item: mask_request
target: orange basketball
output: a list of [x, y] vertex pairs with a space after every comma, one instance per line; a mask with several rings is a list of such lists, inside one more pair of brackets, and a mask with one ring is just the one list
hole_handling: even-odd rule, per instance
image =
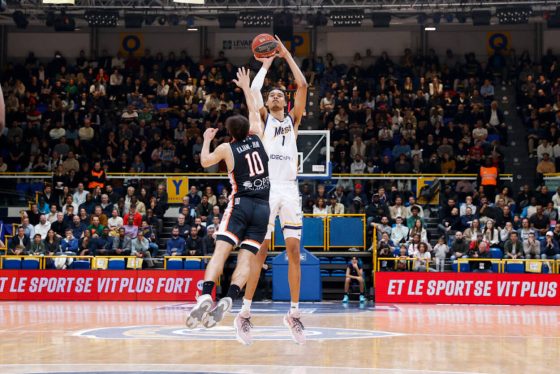
[[272, 35], [268, 34], [259, 34], [253, 39], [252, 44], [252, 50], [255, 57], [260, 58], [264, 58], [273, 56], [277, 52], [278, 44], [276, 40]]

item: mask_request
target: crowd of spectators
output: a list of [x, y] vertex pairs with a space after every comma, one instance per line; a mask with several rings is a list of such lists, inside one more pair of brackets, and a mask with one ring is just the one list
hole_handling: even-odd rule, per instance
[[[148, 267], [154, 267], [153, 259], [162, 255], [177, 256], [185, 255], [198, 256], [213, 254], [215, 245], [215, 234], [227, 204], [227, 189], [223, 188], [223, 194], [218, 197], [214, 194], [211, 186], [207, 186], [203, 193], [193, 186], [179, 208], [175, 207], [178, 218], [172, 227], [170, 239], [162, 243], [159, 239], [163, 229], [163, 217], [169, 208], [167, 192], [164, 185], [157, 185], [152, 192], [147, 183], [138, 190], [131, 186], [115, 189], [102, 178], [98, 180], [102, 185], [90, 191], [84, 188], [85, 181], [79, 181], [76, 189], [71, 189], [66, 186], [58, 192], [47, 184], [37, 203], [32, 203], [28, 211], [22, 211], [21, 222], [7, 246], [7, 255], [46, 255], [97, 256], [134, 256], [147, 260], [143, 263]], [[51, 267], [57, 264], [53, 261], [49, 261]], [[63, 267], [67, 264], [63, 262], [59, 265]]]
[[493, 83], [503, 73], [508, 62], [502, 55], [499, 63], [493, 63], [494, 56], [486, 63], [480, 63], [472, 53], [457, 57], [450, 49], [442, 59], [431, 49], [426, 56], [413, 54], [408, 48], [398, 61], [394, 61], [385, 53], [374, 59], [369, 49], [363, 57], [358, 52], [351, 63], [346, 65], [337, 63], [334, 56], [329, 54], [325, 60], [311, 57], [303, 61], [305, 66], [321, 66], [314, 79], [320, 86], [321, 98], [320, 102], [321, 118], [325, 128], [331, 131], [333, 172], [338, 173], [477, 173], [487, 158], [503, 173], [503, 147], [507, 140], [507, 126]]
[[546, 173], [554, 173], [560, 170], [560, 135], [559, 131], [560, 119], [560, 69], [557, 58], [552, 50], [548, 50], [539, 63], [533, 62], [529, 57], [522, 63], [517, 86], [517, 102], [519, 114], [527, 129], [528, 151], [531, 157], [537, 159], [537, 183], [542, 182], [542, 176]]
[[[44, 243], [45, 253], [59, 240], [59, 250], [83, 254], [133, 254], [156, 257], [163, 216], [168, 208], [164, 186], [150, 186], [130, 177], [115, 189], [107, 181], [106, 172], [225, 172], [224, 164], [204, 170], [200, 165], [201, 133], [211, 125], [220, 128], [214, 146], [229, 139], [223, 124], [228, 115], [244, 111], [242, 92], [231, 82], [237, 69], [222, 52], [214, 59], [207, 50], [199, 62], [193, 62], [185, 52], [153, 55], [147, 50], [142, 58], [103, 55], [95, 60], [83, 55], [71, 62], [59, 53], [45, 64], [30, 54], [24, 64], [10, 64], [3, 76], [3, 89], [6, 96], [7, 129], [0, 137], [0, 171], [52, 171], [54, 175], [37, 205], [23, 217], [22, 230], [9, 246], [11, 250], [32, 253]], [[493, 84], [518, 82], [521, 113], [537, 135], [529, 144], [543, 162], [556, 161], [556, 115], [556, 59], [548, 55], [543, 60], [542, 71], [547, 72], [534, 83], [530, 70], [535, 69], [526, 53], [495, 54], [486, 62], [479, 62], [472, 53], [457, 57], [450, 49], [440, 58], [431, 49], [427, 55], [414, 55], [408, 48], [397, 62], [384, 53], [375, 59], [369, 49], [363, 57], [358, 53], [350, 64], [337, 63], [332, 53], [323, 57], [309, 56], [301, 60], [302, 70], [320, 94], [320, 121], [331, 133], [332, 160], [334, 173], [480, 173], [481, 167], [496, 167], [499, 173], [504, 171], [503, 148], [507, 141], [507, 127]], [[441, 185], [438, 235], [430, 237], [425, 224], [425, 212], [407, 184], [339, 181], [316, 185], [305, 183], [301, 187], [304, 213], [316, 214], [365, 213], [369, 234], [376, 227], [378, 255], [416, 257], [419, 270], [432, 258], [440, 271], [446, 258], [487, 256], [488, 248], [502, 248], [505, 257], [553, 258], [559, 255], [556, 222], [560, 198], [543, 187], [533, 191], [528, 185], [517, 196], [502, 185], [489, 188], [465, 180]], [[211, 184], [186, 196], [170, 240], [161, 245], [167, 254], [207, 254], [213, 251], [213, 233], [226, 206], [227, 189]], [[294, 89], [293, 78], [280, 58], [265, 80], [264, 89], [276, 86]], [[148, 242], [148, 249], [137, 251], [139, 235], [142, 243]], [[78, 245], [61, 246], [64, 241], [77, 240]]]

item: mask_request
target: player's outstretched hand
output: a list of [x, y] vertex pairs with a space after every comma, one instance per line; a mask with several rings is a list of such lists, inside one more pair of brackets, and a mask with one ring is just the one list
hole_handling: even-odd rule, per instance
[[213, 140], [218, 130], [217, 128], [208, 128], [204, 133], [204, 140], [209, 141]]
[[282, 58], [284, 58], [288, 55], [290, 54], [290, 53], [279, 37], [276, 34], [275, 36], [276, 41], [277, 39], [278, 45], [278, 56]]
[[255, 56], [255, 59], [263, 64], [263, 66], [261, 66], [267, 70], [270, 68], [273, 62], [276, 57], [276, 55], [274, 55], [270, 57], [259, 58]]
[[245, 67], [240, 67], [238, 70], [237, 75], [237, 79], [233, 79], [233, 82], [239, 87], [243, 89], [248, 88], [250, 88], [250, 81], [249, 70], [244, 68]]

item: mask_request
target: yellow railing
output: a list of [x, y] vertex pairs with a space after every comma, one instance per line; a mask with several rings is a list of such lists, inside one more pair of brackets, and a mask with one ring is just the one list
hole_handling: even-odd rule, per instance
[[[399, 261], [405, 261], [407, 266], [406, 271], [414, 271], [416, 261], [421, 261], [426, 263], [426, 269], [422, 271], [429, 272], [431, 269], [429, 265], [432, 263], [432, 259], [421, 259], [409, 257], [404, 258], [396, 257], [381, 257], [376, 260], [377, 269], [380, 269], [380, 265], [382, 261], [392, 261], [394, 262], [393, 266], [396, 271], [397, 267]], [[410, 263], [412, 263], [412, 267], [411, 269]]]
[[17, 259], [21, 260], [28, 259], [35, 259], [39, 261], [39, 269], [42, 270], [46, 269], [46, 265], [47, 259], [55, 259], [59, 258], [63, 259], [84, 260], [90, 260], [90, 268], [93, 256], [79, 256], [53, 255], [51, 256], [47, 255], [43, 256], [29, 255], [5, 255], [0, 257], [0, 269], [3, 269], [4, 259]]
[[[136, 259], [139, 257], [133, 256], [91, 256], [69, 255], [44, 255], [40, 256], [34, 255], [4, 255], [0, 257], [0, 269], [3, 268], [4, 259], [16, 259], [20, 260], [29, 259], [35, 259], [39, 261], [39, 269], [43, 270], [47, 269], [47, 261], [50, 259], [54, 260], [57, 259], [66, 259], [64, 260], [72, 259], [73, 261], [80, 260], [86, 260], [90, 262], [90, 269], [95, 270], [104, 270], [106, 267], [98, 265], [101, 263], [97, 260], [107, 260], [106, 265], [110, 260], [121, 259], [128, 262], [128, 259]], [[131, 269], [141, 268], [141, 266], [132, 265], [128, 267], [127, 263], [124, 268]], [[149, 258], [143, 258], [143, 260], [149, 260]]]

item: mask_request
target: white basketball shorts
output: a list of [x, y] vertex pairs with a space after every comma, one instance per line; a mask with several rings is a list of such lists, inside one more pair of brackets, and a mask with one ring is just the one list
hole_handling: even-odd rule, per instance
[[301, 239], [302, 218], [301, 199], [297, 182], [295, 181], [285, 182], [271, 181], [270, 198], [269, 196], [270, 215], [267, 233], [265, 238], [270, 240], [272, 231], [274, 232], [276, 216], [279, 216], [284, 238], [292, 238]]

